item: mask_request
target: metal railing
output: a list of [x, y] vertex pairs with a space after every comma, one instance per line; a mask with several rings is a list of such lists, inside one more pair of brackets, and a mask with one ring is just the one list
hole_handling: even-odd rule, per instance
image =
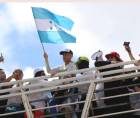
[[[19, 111], [7, 113], [0, 114], [0, 118], [2, 116], [6, 116], [14, 114], [24, 113], [26, 112], [27, 117], [30, 118], [34, 118], [33, 112], [39, 110], [43, 110], [47, 109], [64, 107], [69, 106], [84, 104], [81, 112], [81, 118], [98, 118], [107, 116], [111, 116], [120, 114], [124, 114], [133, 112], [140, 111], [140, 109], [131, 109], [127, 111], [121, 111], [121, 112], [105, 114], [89, 116], [89, 110], [92, 109], [93, 111], [97, 109], [94, 105], [90, 109], [92, 102], [93, 102], [99, 101], [97, 100], [102, 100], [114, 98], [126, 96], [130, 96], [138, 94], [140, 94], [140, 92], [135, 92], [118, 95], [106, 97], [102, 97], [99, 99], [95, 98], [95, 94], [97, 93], [96, 89], [96, 85], [100, 83], [110, 82], [112, 81], [123, 80], [131, 78], [139, 77], [140, 76], [140, 72], [136, 70], [140, 70], [140, 67], [132, 66], [134, 67], [129, 67], [122, 69], [113, 70], [104, 72], [99, 72], [99, 70], [115, 67], [128, 65], [133, 64], [137, 62], [137, 60], [133, 61], [123, 62], [115, 64], [112, 64], [100, 67], [96, 67], [84, 69], [68, 72], [62, 72], [55, 75], [55, 77], [63, 76], [71, 74], [76, 74], [91, 71], [95, 74], [93, 76], [89, 75], [80, 76], [80, 80], [84, 80], [82, 81], [77, 81], [77, 77], [67, 78], [62, 80], [46, 81], [42, 83], [37, 83], [29, 85], [24, 85], [24, 83], [29, 82], [34, 82], [34, 81], [43, 79], [45, 80], [51, 78], [51, 76], [32, 78], [12, 82], [0, 83], [0, 88], [6, 86], [14, 85], [18, 84], [20, 86], [16, 87], [10, 88], [0, 90], [0, 100], [6, 99], [10, 99], [13, 97], [21, 97], [23, 106], [24, 106], [24, 109]], [[76, 101], [60, 104], [53, 105], [40, 108], [32, 108], [31, 106], [31, 102], [33, 102], [29, 100], [28, 96], [34, 94], [32, 93], [37, 94], [41, 92], [48, 91], [52, 92], [57, 91], [73, 88], [81, 86], [87, 86], [88, 84], [89, 88], [86, 94], [86, 99], [82, 101]], [[102, 77], [106, 75], [110, 75], [113, 74], [117, 74], [119, 75], [107, 77], [100, 79], [96, 79], [97, 76]], [[78, 93], [74, 94], [66, 95], [66, 97], [70, 97], [74, 96], [74, 95], [78, 97], [81, 93]], [[58, 113], [56, 114], [51, 114], [43, 117], [56, 116], [62, 113]], [[10, 94], [2, 95], [5, 93], [9, 93]], [[105, 92], [105, 89], [101, 90]], [[38, 89], [33, 89], [34, 87]], [[103, 106], [99, 106], [97, 107], [101, 107]], [[14, 93], [11, 92], [15, 91], [14, 92]], [[7, 106], [8, 105], [4, 106], [7, 107]], [[123, 74], [118, 74], [121, 73]], [[100, 92], [102, 91], [97, 91]]]

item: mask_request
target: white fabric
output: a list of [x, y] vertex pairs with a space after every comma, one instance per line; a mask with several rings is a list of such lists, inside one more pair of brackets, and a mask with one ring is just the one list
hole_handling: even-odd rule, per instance
[[76, 65], [72, 62], [68, 63], [70, 64], [59, 66], [59, 67], [54, 70], [57, 70], [58, 72], [69, 71], [76, 70]]
[[[21, 104], [22, 103], [22, 99], [21, 96], [17, 96], [15, 97], [10, 97], [8, 100], [7, 105], [14, 104], [12, 103], [17, 104]], [[21, 91], [16, 91], [14, 90], [10, 92], [10, 94], [15, 93], [17, 93]]]
[[[58, 31], [59, 27], [58, 29], [56, 25], [54, 25], [53, 21], [52, 21], [48, 19], [35, 19], [36, 27], [37, 25], [37, 30], [42, 31], [48, 31], [53, 30], [54, 31]], [[51, 30], [51, 28], [52, 28], [52, 29]]]
[[[67, 71], [67, 72], [76, 70], [77, 68], [75, 64], [76, 63], [70, 62], [69, 64], [60, 66], [59, 67], [52, 70], [52, 72], [56, 71], [58, 74], [58, 72], [62, 72]], [[64, 77], [60, 77], [60, 79], [66, 78]], [[71, 77], [71, 75], [66, 76], [69, 77]]]
[[[35, 93], [28, 95], [29, 101], [32, 101], [41, 99], [45, 99], [47, 98], [45, 97], [50, 98], [52, 97], [50, 92], [48, 91], [43, 92]], [[38, 101], [40, 102], [36, 102], [30, 103], [34, 106], [36, 107], [34, 108], [38, 108], [45, 107], [46, 103], [45, 105], [45, 101]], [[31, 83], [32, 84], [36, 84], [41, 83], [39, 84], [44, 83], [45, 80], [37, 80]], [[33, 90], [41, 88], [43, 87], [41, 87], [34, 87], [29, 90]]]
[[[95, 77], [93, 72], [89, 71], [90, 72], [85, 72], [82, 74], [78, 74], [77, 77], [76, 77], [79, 82], [84, 81], [86, 81], [86, 79], [80, 79], [80, 77], [86, 76], [90, 76], [92, 77], [87, 79], [90, 80], [88, 79], [93, 80]], [[78, 86], [78, 88], [79, 92], [83, 93], [87, 93], [89, 86], [89, 84], [85, 84], [87, 85], [82, 85]]]
[[34, 75], [39, 72], [44, 70], [42, 69], [38, 68], [34, 70]]
[[98, 61], [103, 61], [103, 56], [102, 58], [103, 52], [102, 51], [98, 51], [96, 52], [91, 56], [92, 60], [96, 60], [97, 57]]
[[[105, 106], [104, 101], [105, 100], [98, 100], [103, 97], [104, 97], [104, 91], [100, 92], [99, 92], [95, 94], [96, 99], [98, 99], [97, 102], [97, 106]], [[101, 90], [105, 89], [104, 88], [104, 84], [102, 83], [98, 83], [96, 86], [96, 91]], [[95, 79], [102, 79], [102, 77], [98, 77]]]

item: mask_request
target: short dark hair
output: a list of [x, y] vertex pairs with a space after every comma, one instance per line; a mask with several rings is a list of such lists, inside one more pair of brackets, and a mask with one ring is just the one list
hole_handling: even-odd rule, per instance
[[17, 71], [22, 74], [23, 74], [23, 71], [20, 69], [16, 69], [15, 72]]
[[34, 77], [38, 77], [42, 76], [42, 74], [43, 72], [45, 76], [45, 72], [43, 70], [41, 71], [37, 71], [39, 72], [35, 73]]
[[84, 60], [80, 61], [80, 62], [76, 64], [78, 69], [90, 68], [89, 67], [89, 62], [85, 60]]
[[1, 67], [0, 70], [3, 70]]

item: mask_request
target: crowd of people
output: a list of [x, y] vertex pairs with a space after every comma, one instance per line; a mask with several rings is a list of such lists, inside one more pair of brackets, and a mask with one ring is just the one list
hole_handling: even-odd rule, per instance
[[[130, 110], [139, 109], [140, 107], [139, 101], [140, 96], [139, 94], [131, 96], [124, 96], [111, 98], [103, 100], [100, 100], [100, 98], [113, 96], [135, 92], [140, 92], [139, 77], [135, 78], [129, 78], [125, 80], [116, 80], [114, 81], [101, 83], [96, 85], [96, 91], [94, 91], [95, 97], [98, 101], [93, 101], [91, 107], [89, 111], [89, 115], [100, 115], [119, 112]], [[85, 101], [89, 86], [89, 84], [84, 85], [80, 85], [69, 89], [65, 89], [56, 91], [47, 91], [36, 93], [29, 94], [28, 97], [32, 109], [36, 109], [45, 107], [49, 106], [62, 105], [60, 104], [70, 103], [78, 101]], [[72, 62], [73, 54], [71, 49], [67, 49], [60, 52], [60, 55], [62, 55], [64, 63], [63, 65], [53, 69], [52, 70], [49, 64], [48, 54], [44, 52], [44, 57], [46, 65], [46, 70], [52, 77], [61, 72], [65, 72], [74, 71], [80, 69], [89, 68], [90, 63], [88, 57], [80, 56], [76, 62]], [[34, 118], [41, 118], [42, 116], [46, 116], [52, 118], [80, 118], [81, 114], [84, 104], [83, 103], [79, 104], [57, 107], [53, 107], [46, 110], [43, 109], [39, 110], [33, 111]], [[20, 111], [24, 110], [24, 105], [20, 96], [15, 97], [8, 98], [0, 99], [0, 114], [13, 112]], [[115, 51], [105, 55], [107, 60], [103, 60], [103, 53], [100, 51], [94, 55], [95, 63], [95, 67], [99, 67], [111, 64], [116, 64], [123, 61], [118, 53]], [[112, 77], [117, 75], [126, 74], [122, 72], [121, 73], [105, 75], [101, 77], [97, 77], [96, 74], [91, 71], [84, 72], [77, 74], [71, 74], [64, 76], [60, 76], [59, 79], [76, 78], [76, 82], [86, 81], [86, 79], [79, 79], [83, 76], [89, 75], [91, 78], [87, 79], [100, 79], [108, 77]], [[10, 82], [13, 78], [17, 81], [23, 79], [24, 74], [21, 69], [15, 69], [12, 75], [7, 78], [5, 73], [3, 69], [0, 69], [0, 83]], [[140, 118], [140, 112], [138, 111], [136, 112], [130, 113], [111, 116], [106, 116], [105, 118]], [[133, 54], [129, 45], [129, 42], [125, 42], [124, 47], [129, 56], [131, 60], [135, 60]], [[27, 117], [26, 113], [20, 113], [7, 116], [0, 116], [0, 117], [5, 118], [25, 118]], [[34, 69], [34, 77], [38, 77], [45, 76], [45, 73], [43, 69]], [[123, 69], [125, 66], [119, 66], [111, 68], [99, 70], [99, 72], [104, 72], [112, 70]], [[31, 85], [36, 84], [41, 84], [48, 80], [38, 79], [27, 84]], [[19, 83], [18, 85], [0, 87], [0, 90], [13, 88], [14, 87], [19, 87]], [[11, 93], [21, 92], [14, 90], [9, 92], [4, 93], [0, 93], [0, 95], [7, 95]], [[28, 90], [24, 90], [27, 91], [31, 90], [40, 89], [38, 87], [33, 87]], [[134, 66], [140, 66], [140, 61], [134, 64]], [[63, 84], [68, 84], [71, 82], [65, 82]], [[0, 60], [3, 61], [3, 57], [2, 56]]]

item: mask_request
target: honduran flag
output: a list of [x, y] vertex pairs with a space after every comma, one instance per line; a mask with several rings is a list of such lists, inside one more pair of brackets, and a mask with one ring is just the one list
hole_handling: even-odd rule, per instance
[[52, 43], [56, 44], [67, 43], [74, 43], [76, 42], [76, 38], [72, 35], [67, 32], [68, 31], [70, 31], [72, 29], [73, 25], [74, 24], [72, 20], [66, 17], [58, 15], [55, 14], [46, 9], [43, 8], [33, 7], [32, 6], [32, 10], [36, 25], [37, 29], [41, 42], [42, 43]]

